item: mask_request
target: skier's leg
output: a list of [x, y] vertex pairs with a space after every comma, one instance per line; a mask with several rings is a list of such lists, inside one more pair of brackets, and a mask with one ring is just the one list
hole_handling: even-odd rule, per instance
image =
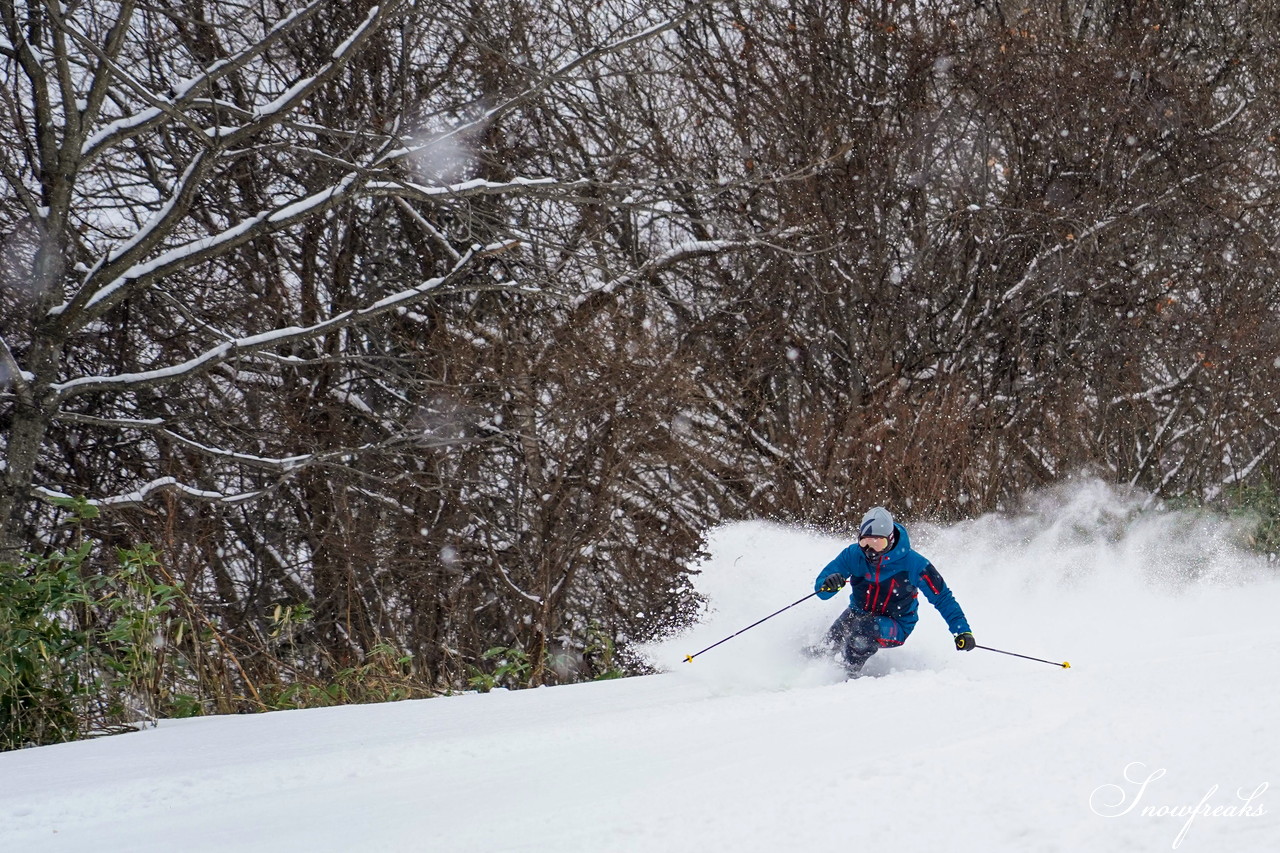
[[859, 675], [867, 660], [877, 652], [880, 646], [874, 640], [861, 633], [855, 633], [850, 635], [844, 648], [843, 654], [846, 671], [850, 677]]
[[858, 674], [865, 663], [881, 646], [877, 641], [877, 621], [875, 617], [863, 611], [850, 608], [845, 610], [832, 626], [828, 634], [828, 642], [841, 656], [850, 676]]
[[802, 650], [805, 656], [815, 659], [826, 659], [838, 653], [843, 647], [848, 631], [846, 627], [850, 611], [846, 608], [833, 623], [824, 637], [812, 645], [806, 647]]

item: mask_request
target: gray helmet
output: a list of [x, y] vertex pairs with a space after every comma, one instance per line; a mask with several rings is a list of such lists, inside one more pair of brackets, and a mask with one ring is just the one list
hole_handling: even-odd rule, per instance
[[860, 527], [859, 537], [872, 536], [892, 537], [894, 529], [894, 521], [890, 512], [883, 507], [878, 506], [871, 509], [863, 516]]

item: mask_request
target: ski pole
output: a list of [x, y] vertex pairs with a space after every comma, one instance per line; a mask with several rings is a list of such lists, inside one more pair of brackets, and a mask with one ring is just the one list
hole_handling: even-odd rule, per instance
[[818, 594], [817, 590], [791, 604], [755, 622], [750, 625], [702, 650], [691, 655], [687, 655], [684, 659], [685, 662], [692, 662], [694, 658], [728, 641], [770, 619]]
[[975, 648], [982, 649], [999, 653], [1054, 665], [1063, 668], [1071, 668], [1070, 663], [1065, 661], [1063, 662], [1056, 662], [993, 648], [975, 644]]

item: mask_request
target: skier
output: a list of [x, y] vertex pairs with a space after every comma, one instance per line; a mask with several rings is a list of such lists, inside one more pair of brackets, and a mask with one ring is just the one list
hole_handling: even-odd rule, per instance
[[861, 522], [858, 541], [845, 549], [820, 572], [815, 582], [815, 589], [820, 599], [830, 599], [848, 582], [852, 583], [850, 605], [829, 629], [826, 641], [832, 650], [840, 652], [850, 676], [856, 676], [866, 662], [878, 649], [903, 645], [918, 621], [917, 589], [935, 606], [945, 619], [954, 637], [957, 650], [970, 651], [975, 647], [975, 640], [962, 610], [946, 583], [930, 561], [912, 549], [907, 531], [884, 507], [874, 507], [865, 514]]

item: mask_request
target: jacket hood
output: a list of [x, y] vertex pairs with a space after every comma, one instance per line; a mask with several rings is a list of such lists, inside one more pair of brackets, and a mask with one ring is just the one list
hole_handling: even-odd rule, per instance
[[900, 560], [911, 553], [911, 544], [908, 532], [901, 524], [895, 522], [894, 527], [897, 538], [893, 546], [882, 555], [886, 561], [886, 564], [891, 564]]

